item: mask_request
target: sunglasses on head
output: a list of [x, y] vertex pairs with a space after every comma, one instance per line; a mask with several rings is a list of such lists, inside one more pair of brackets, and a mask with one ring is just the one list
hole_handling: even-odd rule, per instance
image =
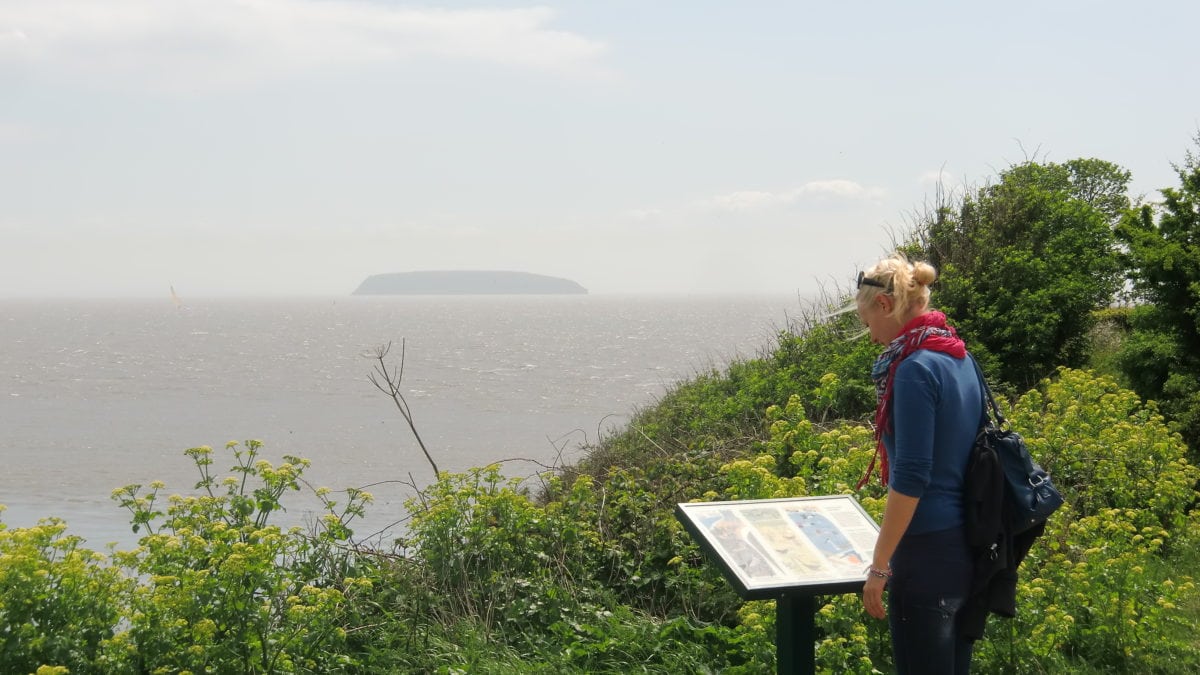
[[871, 286], [883, 289], [887, 289], [887, 284], [884, 283], [870, 277], [866, 277], [864, 272], [860, 271], [857, 277], [856, 290], [860, 289], [864, 285]]

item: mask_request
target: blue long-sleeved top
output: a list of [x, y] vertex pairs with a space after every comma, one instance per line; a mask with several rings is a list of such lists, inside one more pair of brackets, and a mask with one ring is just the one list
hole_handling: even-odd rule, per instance
[[918, 350], [910, 355], [897, 367], [892, 386], [892, 434], [885, 434], [883, 439], [889, 455], [891, 490], [920, 499], [914, 516], [906, 532], [916, 534], [963, 525], [963, 487], [966, 464], [982, 417], [982, 394], [974, 367], [969, 358], [957, 359], [947, 354], [928, 350]]

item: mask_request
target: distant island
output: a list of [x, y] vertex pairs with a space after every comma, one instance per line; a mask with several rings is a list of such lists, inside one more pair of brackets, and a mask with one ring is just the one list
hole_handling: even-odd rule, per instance
[[463, 270], [459, 271], [419, 271], [371, 275], [362, 282], [352, 295], [516, 295], [539, 294], [550, 295], [573, 294], [587, 294], [588, 290], [572, 280], [524, 272]]

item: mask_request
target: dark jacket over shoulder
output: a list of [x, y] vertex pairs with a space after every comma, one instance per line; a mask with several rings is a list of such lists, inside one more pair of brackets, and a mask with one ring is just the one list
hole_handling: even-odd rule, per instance
[[984, 444], [977, 443], [968, 465], [964, 488], [965, 526], [975, 559], [973, 582], [967, 602], [958, 615], [958, 627], [961, 635], [971, 640], [983, 638], [988, 614], [993, 613], [1010, 618], [1016, 615], [1017, 570], [1035, 541], [1045, 530], [1044, 522], [1015, 535], [1008, 524], [1011, 520], [1006, 512], [1008, 505], [1004, 497], [1004, 473], [996, 452]]

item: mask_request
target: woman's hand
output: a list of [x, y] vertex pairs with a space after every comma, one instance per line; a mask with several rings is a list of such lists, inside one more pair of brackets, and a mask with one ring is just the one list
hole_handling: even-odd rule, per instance
[[[874, 569], [890, 572], [890, 562], [899, 542], [908, 528], [920, 499], [889, 489], [880, 531], [874, 547], [872, 565]], [[884, 619], [887, 615], [882, 596], [887, 579], [869, 572], [863, 592], [863, 603], [868, 614], [877, 619]]]
[[873, 574], [869, 574], [863, 589], [863, 605], [869, 615], [877, 619], [884, 619], [887, 615], [885, 606], [883, 600], [883, 593], [887, 580]]

